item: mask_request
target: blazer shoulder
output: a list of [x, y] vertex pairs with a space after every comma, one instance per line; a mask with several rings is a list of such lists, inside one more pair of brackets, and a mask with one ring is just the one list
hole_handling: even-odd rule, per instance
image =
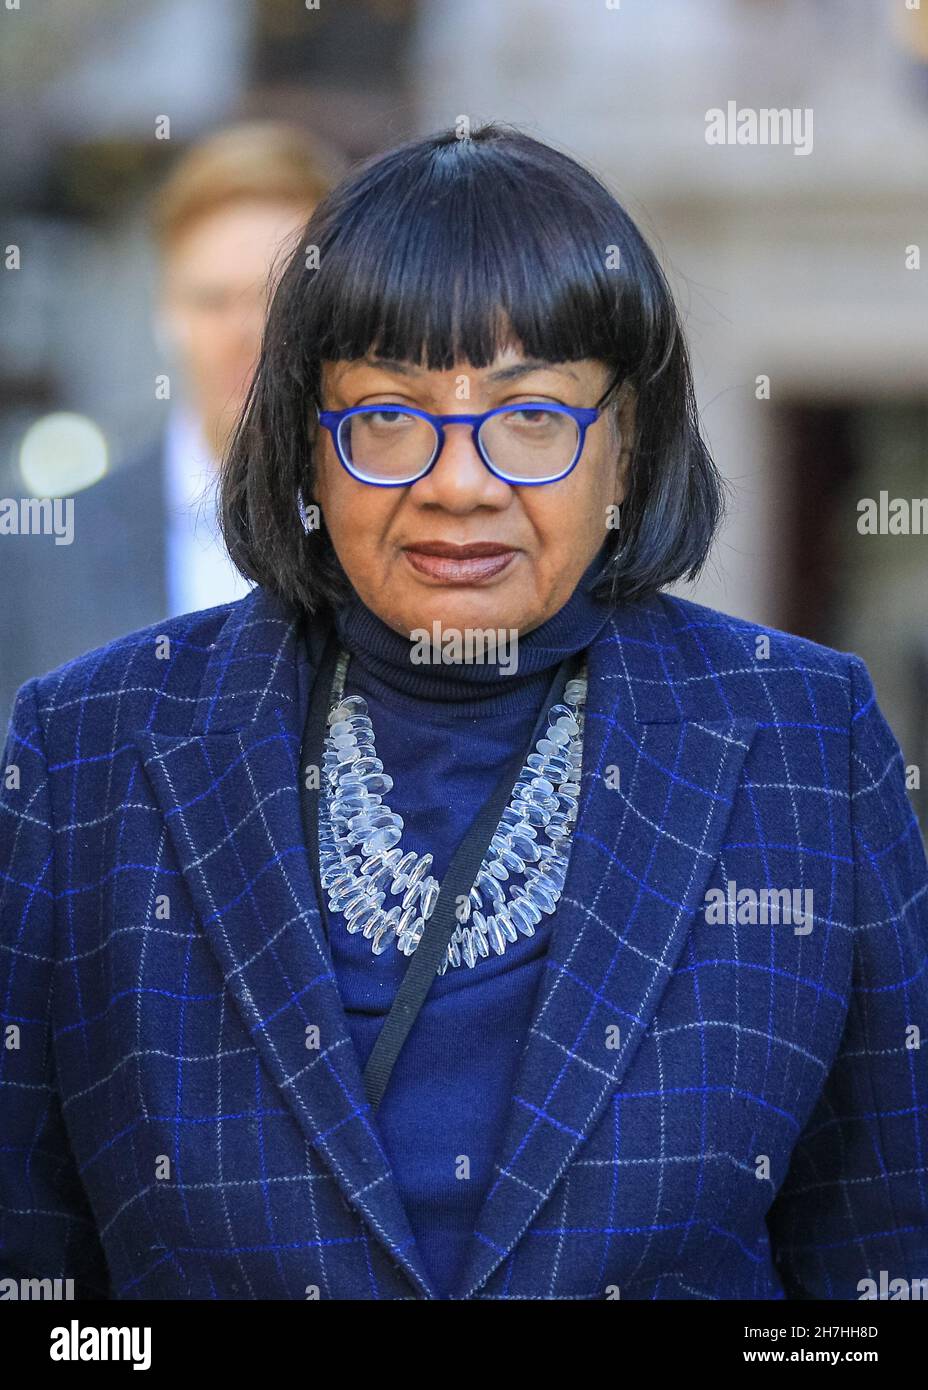
[[713, 707], [717, 718], [726, 713], [743, 714], [760, 719], [804, 717], [814, 723], [847, 726], [852, 714], [854, 670], [866, 669], [860, 657], [766, 625], [730, 615], [675, 595], [661, 594], [659, 599], [690, 682], [703, 689], [705, 705]]
[[88, 651], [32, 679], [38, 715], [50, 728], [61, 729], [78, 719], [95, 721], [107, 712], [111, 721], [144, 722], [155, 705], [176, 705], [181, 716], [178, 732], [184, 727], [181, 705], [186, 705], [188, 723], [213, 645], [238, 600], [155, 622]]

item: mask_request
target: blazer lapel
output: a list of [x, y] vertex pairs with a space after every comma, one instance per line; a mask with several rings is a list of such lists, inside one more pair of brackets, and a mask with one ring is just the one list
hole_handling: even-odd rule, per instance
[[345, 1198], [363, 1217], [374, 1236], [426, 1297], [434, 1296], [366, 1100], [358, 1057], [348, 1030], [316, 899], [303, 830], [297, 768], [306, 709], [299, 696], [297, 617], [260, 588], [233, 606], [213, 648], [202, 683], [190, 733], [181, 736], [141, 730], [136, 740], [205, 934], [230, 992], [264, 1062], [309, 1141], [329, 1167]]
[[491, 1185], [480, 1213], [457, 1297], [471, 1297], [507, 1256], [536, 1215], [624, 1077], [668, 983], [705, 890], [729, 816], [733, 795], [756, 725], [752, 719], [688, 717], [675, 639], [660, 601], [619, 609], [591, 648], [579, 814], [563, 895], [553, 918], [546, 973], [540, 985]]

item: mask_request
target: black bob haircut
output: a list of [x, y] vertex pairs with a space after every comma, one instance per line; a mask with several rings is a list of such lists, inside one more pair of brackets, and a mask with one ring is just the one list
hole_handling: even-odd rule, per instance
[[673, 297], [661, 268], [635, 224], [600, 180], [570, 157], [510, 126], [491, 122], [462, 139], [454, 127], [372, 157], [352, 172], [317, 206], [281, 275], [271, 302], [256, 372], [221, 470], [219, 506], [224, 543], [241, 573], [309, 613], [342, 602], [352, 591], [324, 526], [307, 530], [302, 507], [313, 499], [313, 446], [324, 362], [376, 354], [446, 371], [462, 360], [482, 368], [514, 340], [527, 356], [555, 362], [597, 358], [613, 370], [600, 404], [614, 408], [620, 388], [628, 381], [636, 392], [636, 434], [618, 531], [604, 531], [606, 561], [594, 592], [615, 602], [641, 599], [679, 578], [694, 579], [706, 559], [722, 513], [724, 485], [701, 437], [686, 346]]

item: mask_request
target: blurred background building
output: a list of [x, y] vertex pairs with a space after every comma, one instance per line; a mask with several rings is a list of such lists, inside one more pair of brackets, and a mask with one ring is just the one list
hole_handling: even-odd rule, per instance
[[[229, 123], [257, 118], [289, 121], [345, 163], [465, 117], [509, 121], [577, 156], [609, 184], [656, 248], [684, 311], [704, 429], [733, 493], [729, 519], [708, 571], [689, 593], [696, 600], [863, 655], [917, 782], [928, 782], [928, 535], [860, 533], [860, 499], [928, 497], [928, 216], [928, 0], [640, 0], [321, 0], [317, 8], [288, 0], [45, 0], [41, 6], [0, 10], [0, 115], [5, 135], [0, 187], [6, 257], [0, 283], [0, 498], [75, 487], [100, 473], [117, 475], [166, 422], [154, 383], [166, 368], [153, 324], [156, 260], [147, 214], [151, 194], [186, 148]], [[39, 669], [26, 623], [28, 571], [0, 535], [0, 715], [5, 723], [15, 688]], [[737, 109], [811, 112], [811, 145], [706, 143], [707, 111]], [[98, 642], [125, 630], [127, 573], [120, 592], [103, 585]], [[87, 647], [86, 628], [55, 631], [56, 663]], [[78, 416], [44, 436], [33, 427], [60, 411]], [[49, 561], [50, 584], [68, 572], [62, 545]], [[928, 825], [928, 788], [912, 785], [913, 802]]]

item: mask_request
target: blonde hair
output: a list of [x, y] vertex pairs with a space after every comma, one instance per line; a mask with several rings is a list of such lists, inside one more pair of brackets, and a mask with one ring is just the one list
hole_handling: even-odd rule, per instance
[[195, 144], [183, 154], [153, 198], [151, 206], [151, 223], [160, 252], [164, 255], [193, 223], [227, 204], [249, 200], [288, 202], [306, 207], [306, 217], [333, 186], [343, 171], [339, 157], [309, 132], [283, 122], [269, 120], [246, 122], [225, 128]]

